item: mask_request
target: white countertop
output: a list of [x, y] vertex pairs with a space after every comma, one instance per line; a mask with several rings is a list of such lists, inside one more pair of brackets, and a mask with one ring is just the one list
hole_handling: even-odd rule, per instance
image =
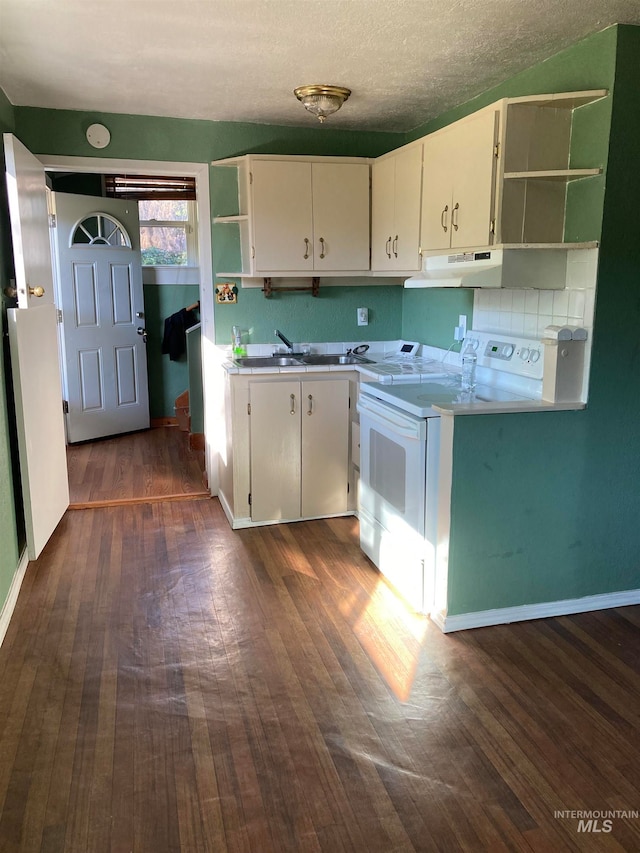
[[586, 404], [582, 402], [560, 402], [554, 403], [542, 400], [498, 401], [475, 400], [464, 403], [434, 404], [433, 409], [443, 415], [456, 416], [467, 415], [498, 414], [532, 412], [581, 410], [586, 408]]
[[[230, 347], [217, 347], [222, 368], [230, 375], [247, 375], [358, 372], [366, 382], [379, 382], [388, 388], [388, 383], [409, 383], [432, 382], [445, 377], [452, 379], [459, 374], [459, 356], [455, 353], [446, 353], [431, 347], [423, 347], [423, 356], [413, 359], [403, 359], [397, 356], [398, 341], [374, 342], [364, 356], [374, 362], [367, 364], [271, 366], [247, 368], [234, 365]], [[458, 402], [434, 402], [433, 409], [441, 415], [450, 416], [580, 410], [585, 408], [586, 404], [578, 401], [566, 402], [551, 402], [538, 399], [508, 399], [488, 400], [474, 398]], [[344, 354], [360, 342], [344, 342], [340, 343], [312, 344], [312, 354]], [[265, 356], [273, 354], [274, 345], [248, 345], [248, 356]]]

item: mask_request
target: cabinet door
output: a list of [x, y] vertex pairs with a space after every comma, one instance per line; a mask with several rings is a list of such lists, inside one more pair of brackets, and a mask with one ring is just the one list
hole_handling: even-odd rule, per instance
[[376, 161], [372, 167], [372, 225], [371, 248], [371, 270], [382, 271], [391, 269], [392, 263], [391, 247], [395, 213], [395, 159], [391, 157]]
[[451, 131], [442, 131], [424, 139], [421, 229], [421, 247], [423, 251], [438, 250], [448, 250], [451, 242], [451, 215], [453, 174], [451, 156]]
[[489, 110], [462, 122], [450, 136], [451, 152], [454, 164], [451, 246], [457, 248], [489, 245], [493, 240], [491, 225], [494, 214], [495, 172], [497, 160], [495, 154], [499, 113], [494, 110]]
[[391, 246], [392, 260], [392, 270], [418, 270], [420, 266], [419, 244], [420, 238], [420, 215], [422, 172], [422, 145], [417, 145], [401, 152], [395, 159], [395, 180], [394, 225]]
[[300, 518], [301, 443], [300, 384], [297, 380], [280, 382], [252, 382], [250, 386], [251, 413], [250, 418], [251, 512], [252, 521], [287, 520]]
[[312, 195], [311, 164], [306, 162], [264, 161], [259, 160], [252, 163], [252, 199], [253, 243], [255, 255], [254, 265], [257, 272], [302, 270], [313, 270]]
[[369, 165], [363, 164], [313, 163], [312, 168], [313, 218], [314, 232], [314, 267], [316, 271], [369, 270]]
[[349, 381], [345, 379], [332, 380], [302, 381], [302, 516], [306, 518], [332, 515], [347, 511], [349, 473], [348, 468], [349, 446]]

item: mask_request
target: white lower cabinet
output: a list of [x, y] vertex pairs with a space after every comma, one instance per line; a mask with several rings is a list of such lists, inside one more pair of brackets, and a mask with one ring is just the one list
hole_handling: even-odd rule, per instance
[[252, 522], [287, 520], [335, 515], [348, 512], [349, 454], [349, 379], [297, 380], [299, 379], [255, 382], [249, 384], [250, 509]]

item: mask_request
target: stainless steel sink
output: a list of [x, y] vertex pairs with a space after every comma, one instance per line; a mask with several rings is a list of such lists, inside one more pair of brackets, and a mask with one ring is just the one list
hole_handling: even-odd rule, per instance
[[234, 359], [234, 363], [239, 367], [254, 368], [260, 367], [309, 366], [354, 365], [374, 362], [361, 356], [336, 354], [324, 355], [319, 355], [279, 356], [272, 356], [242, 357]]
[[256, 357], [242, 357], [234, 359], [234, 363], [241, 367], [253, 368], [258, 367], [300, 366], [303, 364], [299, 359], [288, 356], [268, 356], [262, 357], [258, 356]]
[[333, 354], [329, 355], [309, 355], [301, 356], [300, 360], [303, 364], [310, 365], [343, 365], [373, 363], [371, 360], [361, 356], [351, 355], [346, 355]]

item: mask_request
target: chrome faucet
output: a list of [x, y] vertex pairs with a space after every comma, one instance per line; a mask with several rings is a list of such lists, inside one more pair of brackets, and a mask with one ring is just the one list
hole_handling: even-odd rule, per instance
[[292, 342], [287, 339], [278, 329], [274, 330], [274, 335], [278, 337], [285, 344], [288, 349], [290, 353], [293, 353], [294, 348]]

